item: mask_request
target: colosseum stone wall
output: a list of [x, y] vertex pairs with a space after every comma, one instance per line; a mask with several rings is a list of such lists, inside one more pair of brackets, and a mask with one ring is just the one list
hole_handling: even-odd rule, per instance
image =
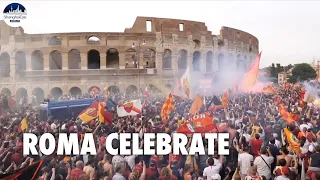
[[124, 33], [96, 33], [92, 32], [84, 33], [29, 34], [24, 33], [24, 29], [8, 27], [2, 20], [0, 24], [0, 43], [1, 47], [0, 66], [0, 86], [1, 92], [19, 98], [23, 96], [28, 97], [32, 95], [37, 95], [38, 102], [50, 94], [57, 97], [62, 94], [74, 94], [90, 92], [93, 88], [100, 90], [107, 88], [112, 91], [131, 91], [148, 86], [160, 89], [173, 87], [175, 82], [185, 71], [189, 67], [190, 71], [197, 72], [204, 77], [213, 76], [216, 72], [221, 71], [225, 68], [238, 69], [246, 69], [257, 55], [259, 50], [259, 43], [257, 38], [250, 34], [243, 31], [227, 27], [222, 27], [219, 35], [214, 35], [206, 28], [206, 23], [182, 20], [147, 17], [138, 17], [131, 28], [125, 29]]

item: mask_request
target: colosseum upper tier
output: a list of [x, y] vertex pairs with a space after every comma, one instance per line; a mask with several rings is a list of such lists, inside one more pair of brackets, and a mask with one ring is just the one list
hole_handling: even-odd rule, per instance
[[40, 99], [50, 94], [56, 96], [63, 94], [74, 94], [90, 92], [94, 88], [100, 90], [107, 88], [112, 91], [131, 91], [148, 86], [159, 88], [163, 87], [172, 88], [176, 79], [180, 77], [189, 66], [190, 71], [198, 73], [204, 78], [213, 77], [215, 73], [224, 69], [246, 69], [257, 55], [259, 50], [259, 43], [257, 38], [247, 32], [227, 27], [222, 27], [219, 35], [214, 35], [207, 28], [206, 23], [183, 20], [146, 17], [137, 17], [132, 27], [125, 29], [123, 33], [97, 33], [93, 32], [83, 33], [28, 34], [21, 28], [13, 28], [8, 26], [1, 20], [0, 25], [0, 43], [1, 47], [0, 66], [0, 86], [1, 92], [18, 98], [23, 96], [28, 97], [36, 94]]

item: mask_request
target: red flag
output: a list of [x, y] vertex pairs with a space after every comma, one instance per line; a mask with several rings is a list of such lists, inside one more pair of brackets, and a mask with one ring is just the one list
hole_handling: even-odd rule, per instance
[[251, 65], [245, 74], [243, 78], [240, 86], [241, 90], [245, 91], [245, 92], [249, 91], [253, 88], [256, 83], [258, 78], [259, 68], [260, 60], [261, 56], [261, 52], [260, 52], [256, 59]]

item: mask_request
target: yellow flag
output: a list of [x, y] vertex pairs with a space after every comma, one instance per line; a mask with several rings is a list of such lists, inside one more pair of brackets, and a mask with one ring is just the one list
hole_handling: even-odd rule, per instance
[[301, 150], [300, 149], [300, 143], [298, 139], [296, 137], [289, 129], [285, 128], [284, 129], [284, 133], [285, 135], [290, 148], [296, 153], [299, 154]]
[[202, 96], [197, 95], [195, 98], [193, 103], [189, 111], [189, 113], [192, 115], [196, 115], [194, 114], [199, 113], [200, 110], [203, 105], [203, 101], [201, 97]]
[[20, 126], [18, 130], [19, 133], [24, 131], [24, 130], [28, 129], [28, 125], [27, 118], [25, 118], [20, 122]]

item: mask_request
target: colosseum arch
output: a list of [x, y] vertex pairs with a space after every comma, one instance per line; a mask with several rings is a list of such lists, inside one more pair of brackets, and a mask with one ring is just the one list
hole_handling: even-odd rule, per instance
[[188, 63], [188, 52], [185, 50], [183, 49], [179, 51], [178, 56], [178, 70], [183, 70], [187, 69]]
[[101, 92], [100, 88], [96, 86], [93, 86], [88, 89], [88, 93], [93, 94], [99, 94]]
[[51, 52], [50, 51], [49, 58], [49, 69], [52, 70], [61, 70], [62, 68], [62, 56], [60, 52], [56, 50], [55, 50]]
[[70, 87], [69, 93], [73, 96], [81, 95], [82, 93], [81, 89], [78, 87], [72, 87], [71, 89]]
[[24, 99], [28, 100], [28, 94], [26, 89], [24, 88], [19, 88], [16, 92], [16, 94], [15, 98], [17, 102], [19, 102], [21, 98], [26, 98]]
[[107, 50], [106, 57], [106, 67], [109, 68], [119, 68], [119, 54], [118, 50], [114, 48], [111, 48]]
[[4, 94], [8, 96], [11, 96], [11, 92], [8, 88], [4, 88], [1, 90], [1, 94]]
[[16, 69], [19, 70], [26, 70], [26, 57], [25, 52], [21, 51], [17, 51], [19, 52], [16, 52], [15, 57]]
[[44, 61], [43, 54], [40, 50], [36, 50], [32, 52], [31, 57], [31, 66], [32, 70], [44, 70]]
[[218, 67], [219, 71], [222, 71], [224, 68], [225, 65], [224, 62], [225, 64], [224, 59], [224, 54], [219, 54], [218, 57]]
[[53, 100], [58, 100], [60, 96], [61, 97], [63, 94], [63, 90], [62, 92], [61, 88], [57, 87], [52, 88], [50, 91], [50, 95], [55, 99]]
[[89, 36], [87, 40], [87, 43], [90, 44], [99, 44], [100, 42], [100, 38], [96, 36], [92, 35], [93, 36]]
[[48, 41], [48, 45], [61, 45], [62, 43], [61, 38], [58, 36], [53, 36], [49, 38]]
[[45, 99], [44, 90], [38, 87], [36, 88], [32, 91], [32, 95], [35, 96], [35, 103], [37, 104], [41, 104], [44, 100]]
[[10, 57], [8, 53], [4, 52], [0, 55], [0, 77], [10, 77]]
[[80, 51], [77, 49], [73, 49], [69, 51], [68, 54], [68, 69], [81, 69], [81, 58]]
[[212, 72], [213, 70], [213, 52], [212, 51], [208, 51], [206, 57], [206, 72]]
[[192, 63], [193, 67], [193, 71], [200, 71], [200, 67], [201, 53], [199, 51], [195, 51], [193, 54], [193, 59]]
[[162, 68], [165, 69], [172, 69], [172, 51], [170, 49], [166, 49], [164, 50], [163, 61]]
[[109, 92], [113, 92], [111, 93], [116, 94], [120, 92], [120, 91], [119, 87], [115, 86], [111, 86], [109, 87], [108, 87], [107, 91]]
[[100, 55], [99, 51], [98, 51], [94, 49], [93, 49], [89, 51], [88, 51], [87, 55], [88, 69], [100, 69]]
[[143, 56], [146, 69], [147, 68], [156, 68], [156, 63], [155, 58], [156, 60], [155, 56], [156, 54], [154, 50], [149, 48], [143, 51]]
[[136, 50], [132, 48], [128, 49], [127, 49], [125, 53], [126, 68], [137, 68], [137, 63]]
[[136, 86], [132, 85], [131, 85], [127, 87], [126, 90], [126, 94], [131, 94], [138, 91], [138, 88]]

